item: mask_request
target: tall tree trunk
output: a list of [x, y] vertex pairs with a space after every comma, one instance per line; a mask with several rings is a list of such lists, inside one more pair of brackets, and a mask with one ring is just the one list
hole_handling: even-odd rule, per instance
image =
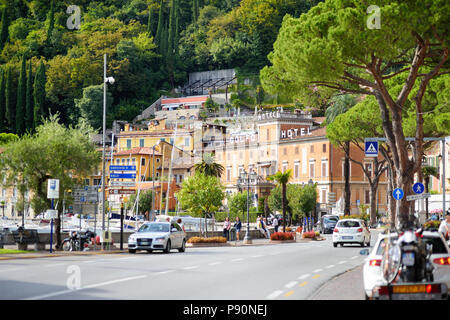
[[286, 220], [286, 186], [283, 182], [282, 187], [282, 203], [283, 221], [283, 232], [285, 232]]
[[377, 216], [376, 217], [377, 212], [376, 211], [377, 193], [378, 185], [378, 181], [374, 182], [373, 182], [370, 187], [370, 225], [375, 225]]
[[346, 142], [345, 149], [344, 175], [345, 180], [344, 195], [344, 215], [350, 215], [351, 205], [351, 199], [350, 178], [350, 142]]

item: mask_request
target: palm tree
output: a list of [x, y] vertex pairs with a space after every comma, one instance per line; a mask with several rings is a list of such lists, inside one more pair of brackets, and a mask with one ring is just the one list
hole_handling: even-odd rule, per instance
[[284, 172], [279, 171], [275, 174], [266, 178], [269, 180], [274, 181], [282, 186], [282, 202], [283, 222], [283, 232], [285, 232], [286, 220], [286, 209], [287, 205], [286, 194], [287, 184], [292, 176], [292, 170], [290, 169]]
[[194, 165], [195, 172], [199, 172], [208, 176], [214, 176], [220, 178], [222, 175], [224, 171], [224, 167], [220, 164], [214, 162], [214, 158], [212, 154], [208, 153], [205, 153], [201, 162]]
[[[427, 193], [429, 192], [429, 185], [431, 176], [438, 177], [438, 173], [437, 168], [436, 168], [432, 166], [425, 166], [423, 167], [422, 168], [422, 173], [424, 178], [426, 194]], [[428, 198], [426, 198], [426, 219], [428, 219], [428, 212], [429, 214], [428, 205]]]

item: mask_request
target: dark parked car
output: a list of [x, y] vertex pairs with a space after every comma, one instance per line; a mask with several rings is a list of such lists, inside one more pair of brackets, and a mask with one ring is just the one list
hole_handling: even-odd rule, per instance
[[328, 233], [332, 234], [337, 222], [339, 221], [339, 217], [335, 215], [325, 215], [321, 217], [321, 218], [319, 226], [319, 231], [324, 234], [328, 234]]

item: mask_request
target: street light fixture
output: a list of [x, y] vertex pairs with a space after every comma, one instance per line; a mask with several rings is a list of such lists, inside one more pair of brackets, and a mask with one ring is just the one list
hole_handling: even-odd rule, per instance
[[249, 216], [249, 196], [250, 180], [252, 180], [256, 179], [257, 173], [252, 170], [248, 173], [244, 170], [239, 174], [238, 184], [243, 185], [247, 184], [247, 231], [243, 241], [244, 244], [251, 244], [252, 240], [250, 235]]
[[102, 231], [106, 230], [105, 229], [105, 200], [106, 196], [105, 183], [105, 155], [106, 123], [106, 93], [107, 83], [113, 84], [115, 81], [113, 77], [106, 77], [106, 66], [107, 56], [108, 55], [104, 54], [104, 84], [103, 119], [103, 134], [102, 141], [103, 145], [102, 160]]

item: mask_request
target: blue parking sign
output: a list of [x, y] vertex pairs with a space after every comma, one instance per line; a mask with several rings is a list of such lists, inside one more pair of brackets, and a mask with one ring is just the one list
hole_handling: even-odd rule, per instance
[[365, 141], [365, 156], [368, 157], [377, 157], [378, 155], [378, 141]]

